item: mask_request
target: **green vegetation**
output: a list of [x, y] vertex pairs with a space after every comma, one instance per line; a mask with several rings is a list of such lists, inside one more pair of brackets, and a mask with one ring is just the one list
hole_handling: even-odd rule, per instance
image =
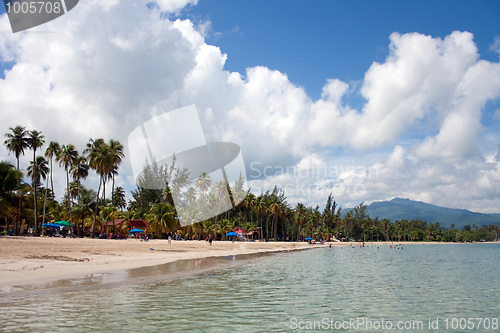
[[[301, 203], [291, 206], [287, 201], [284, 192], [278, 189], [257, 195], [244, 191], [242, 178], [232, 184], [213, 182], [207, 174], [201, 174], [192, 187], [188, 186], [189, 170], [175, 168], [175, 160], [170, 166], [153, 163], [146, 167], [138, 182], [138, 188], [131, 192], [132, 199], [126, 204], [125, 191], [122, 187], [115, 187], [115, 179], [124, 156], [123, 146], [116, 140], [90, 139], [81, 155], [72, 144], [49, 143], [43, 156], [35, 156], [45, 145], [44, 137], [40, 132], [27, 130], [21, 126], [15, 126], [5, 136], [4, 146], [17, 158], [17, 168], [6, 162], [0, 162], [0, 219], [4, 222], [0, 229], [5, 233], [11, 230], [14, 235], [20, 235], [30, 228], [38, 235], [42, 223], [69, 220], [73, 225], [73, 233], [81, 237], [94, 236], [103, 230], [103, 225], [118, 218], [127, 220], [144, 219], [149, 223], [151, 236], [163, 238], [170, 232], [177, 233], [184, 239], [203, 239], [212, 234], [219, 239], [225, 239], [225, 234], [239, 227], [244, 228], [247, 233], [254, 232], [252, 237], [268, 240], [287, 241], [305, 240], [308, 236], [320, 240], [328, 240], [333, 236], [340, 240], [375, 241], [491, 241], [497, 239], [500, 233], [499, 226], [489, 226], [465, 225], [462, 229], [443, 228], [437, 223], [427, 223], [419, 219], [408, 221], [403, 219], [392, 222], [388, 219], [371, 218], [364, 202], [342, 216], [342, 208], [337, 205], [332, 195], [328, 196], [323, 211], [317, 207], [307, 207]], [[237, 207], [205, 221], [180, 227], [171, 193], [180, 196], [190, 204], [191, 209], [182, 213], [195, 221], [200, 209], [217, 209], [219, 197], [225, 188], [233, 198], [245, 198]], [[59, 166], [65, 170], [66, 188], [60, 202], [56, 199], [53, 182], [53, 168]], [[26, 150], [33, 150], [33, 157], [27, 170], [27, 176], [31, 177], [31, 183], [25, 183], [22, 173], [19, 169], [19, 160]], [[96, 190], [86, 188], [82, 183], [88, 176], [91, 169], [99, 176], [99, 184]], [[197, 195], [194, 186], [202, 198], [196, 206], [192, 204]], [[106, 185], [112, 182], [111, 194], [106, 198]], [[148, 182], [164, 185], [160, 188], [149, 186]]]

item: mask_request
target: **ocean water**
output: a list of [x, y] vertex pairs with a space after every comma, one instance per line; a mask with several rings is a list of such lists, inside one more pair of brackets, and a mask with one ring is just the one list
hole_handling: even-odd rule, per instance
[[[500, 332], [500, 244], [451, 244], [441, 245], [419, 244], [391, 248], [387, 245], [361, 248], [344, 247], [324, 248], [239, 259], [229, 258], [215, 258], [217, 270], [201, 261], [187, 261], [168, 266], [124, 272], [120, 275], [110, 275], [106, 281], [99, 277], [92, 288], [81, 288], [78, 281], [66, 282], [63, 288], [48, 289], [42, 292], [3, 293], [0, 297], [0, 331], [9, 332], [292, 332], [319, 331], [379, 332], [396, 331], [419, 332]], [[194, 274], [184, 274], [193, 266], [202, 268]], [[163, 273], [182, 272], [162, 279]], [[156, 274], [156, 279], [148, 281], [146, 277]]]

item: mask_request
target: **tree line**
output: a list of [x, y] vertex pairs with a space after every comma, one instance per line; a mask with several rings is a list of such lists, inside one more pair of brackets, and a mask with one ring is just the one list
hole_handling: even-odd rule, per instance
[[[103, 226], [119, 218], [126, 220], [145, 219], [150, 225], [150, 237], [165, 238], [168, 232], [176, 233], [185, 239], [204, 239], [211, 234], [217, 239], [225, 239], [225, 235], [239, 226], [261, 240], [300, 241], [309, 237], [319, 240], [329, 240], [333, 237], [346, 241], [490, 241], [498, 239], [499, 226], [465, 226], [462, 230], [442, 228], [438, 223], [429, 223], [416, 219], [411, 221], [399, 220], [393, 223], [387, 219], [370, 218], [367, 213], [367, 207], [363, 202], [343, 215], [342, 210], [330, 193], [323, 209], [302, 204], [290, 205], [284, 192], [277, 188], [258, 195], [244, 190], [242, 177], [232, 184], [222, 181], [215, 182], [204, 172], [193, 182], [189, 182], [189, 170], [175, 168], [175, 158], [171, 165], [160, 165], [154, 161], [145, 168], [135, 190], [131, 191], [131, 199], [126, 203], [126, 191], [121, 187], [115, 187], [115, 180], [124, 157], [123, 145], [117, 140], [90, 139], [81, 153], [71, 144], [61, 144], [50, 140], [44, 151], [45, 137], [41, 132], [18, 125], [5, 134], [4, 147], [16, 157], [16, 166], [6, 162], [0, 162], [0, 218], [4, 219], [3, 234], [12, 229], [13, 234], [20, 235], [31, 229], [35, 235], [40, 234], [42, 224], [66, 219], [72, 224], [74, 235], [94, 237], [102, 231], [111, 231]], [[224, 190], [231, 195], [231, 202], [240, 202], [235, 208], [198, 223], [187, 222], [188, 226], [181, 227], [176, 209], [183, 209], [183, 215], [195, 222], [200, 211], [216, 207]], [[61, 200], [57, 200], [54, 191], [53, 170], [58, 166], [64, 169], [66, 188]], [[25, 173], [31, 182], [24, 182], [24, 172], [18, 169], [20, 158], [29, 150], [33, 153]], [[99, 178], [97, 189], [89, 189], [83, 183], [92, 169]], [[187, 207], [174, 205], [173, 194], [184, 199]], [[111, 192], [106, 196], [106, 187], [111, 182]], [[147, 186], [152, 180], [161, 186]], [[112, 225], [111, 232], [117, 232]], [[125, 230], [129, 227], [125, 221]]]

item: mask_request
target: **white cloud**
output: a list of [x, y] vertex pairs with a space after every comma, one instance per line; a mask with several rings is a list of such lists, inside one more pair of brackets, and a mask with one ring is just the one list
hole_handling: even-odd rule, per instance
[[189, 4], [196, 5], [198, 2], [198, 0], [154, 0], [148, 2], [154, 2], [162, 12], [169, 12], [173, 13], [178, 12], [188, 5]]
[[490, 45], [490, 50], [492, 51], [500, 54], [500, 35], [497, 35], [494, 39], [492, 43]]
[[[190, 20], [166, 20], [165, 12], [175, 13], [198, 1], [156, 1], [157, 8], [147, 8], [147, 0], [134, 2], [89, 0], [80, 4], [65, 16], [25, 33], [0, 35], [0, 58], [5, 61], [15, 60], [15, 64], [0, 83], [0, 123], [4, 134], [10, 126], [21, 124], [41, 130], [49, 140], [75, 144], [81, 149], [90, 137], [115, 138], [126, 144], [130, 130], [154, 116], [157, 103], [170, 110], [196, 103], [208, 140], [232, 141], [240, 145], [247, 163], [257, 162], [259, 172], [266, 167], [292, 167], [288, 172], [275, 172], [251, 181], [255, 189], [270, 190], [277, 184], [284, 187], [291, 202], [302, 200], [311, 203], [323, 203], [330, 191], [345, 203], [385, 199], [398, 196], [447, 204], [468, 204], [465, 192], [473, 194], [472, 205], [482, 209], [493, 209], [491, 198], [500, 196], [495, 189], [500, 187], [498, 164], [482, 162], [478, 139], [482, 129], [481, 113], [486, 102], [500, 96], [500, 64], [480, 60], [471, 33], [455, 31], [443, 39], [417, 34], [391, 34], [390, 53], [383, 63], [373, 63], [365, 75], [360, 91], [367, 102], [360, 110], [352, 109], [342, 101], [350, 85], [337, 79], [327, 79], [319, 100], [313, 101], [302, 87], [291, 82], [285, 74], [262, 66], [249, 68], [245, 73], [231, 73], [223, 69], [227, 58], [217, 46], [206, 44], [201, 26], [195, 27]], [[402, 138], [423, 122], [423, 129], [410, 145], [401, 144]], [[130, 183], [131, 171], [127, 159], [122, 168], [121, 184]], [[331, 151], [351, 152], [353, 160], [332, 155]], [[0, 19], [0, 28], [9, 24], [4, 14]], [[376, 149], [394, 147], [390, 153], [382, 153]], [[7, 159], [7, 152], [2, 148], [0, 158]], [[376, 152], [376, 158], [369, 160], [366, 155]], [[320, 177], [319, 170], [327, 170], [327, 175]], [[35, 33], [48, 30], [54, 33]]]

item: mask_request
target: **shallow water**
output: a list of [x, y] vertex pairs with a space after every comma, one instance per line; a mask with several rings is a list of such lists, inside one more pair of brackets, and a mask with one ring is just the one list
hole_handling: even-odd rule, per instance
[[[351, 331], [375, 331], [400, 330], [426, 332], [448, 331], [453, 332], [487, 331], [485, 325], [489, 321], [489, 331], [500, 331], [494, 323], [500, 316], [500, 268], [499, 264], [500, 244], [459, 244], [427, 245], [408, 245], [398, 249], [386, 246], [358, 248], [344, 247], [325, 248], [259, 257], [243, 265], [226, 265], [224, 269], [208, 270], [181, 277], [162, 279], [166, 266], [122, 272], [115, 287], [114, 280], [97, 288], [78, 291], [81, 287], [57, 289], [42, 293], [24, 292], [20, 294], [6, 295], [0, 300], [1, 330], [7, 332], [138, 332], [174, 332], [179, 331], [220, 332], [233, 331], [237, 332], [304, 331], [309, 329]], [[461, 318], [485, 318], [481, 321], [473, 319], [474, 329], [460, 329]], [[176, 264], [178, 269], [204, 263], [193, 261]], [[140, 283], [141, 279], [156, 274], [160, 281]], [[233, 258], [219, 258], [220, 264]], [[128, 279], [134, 280], [133, 284], [122, 284]]]

